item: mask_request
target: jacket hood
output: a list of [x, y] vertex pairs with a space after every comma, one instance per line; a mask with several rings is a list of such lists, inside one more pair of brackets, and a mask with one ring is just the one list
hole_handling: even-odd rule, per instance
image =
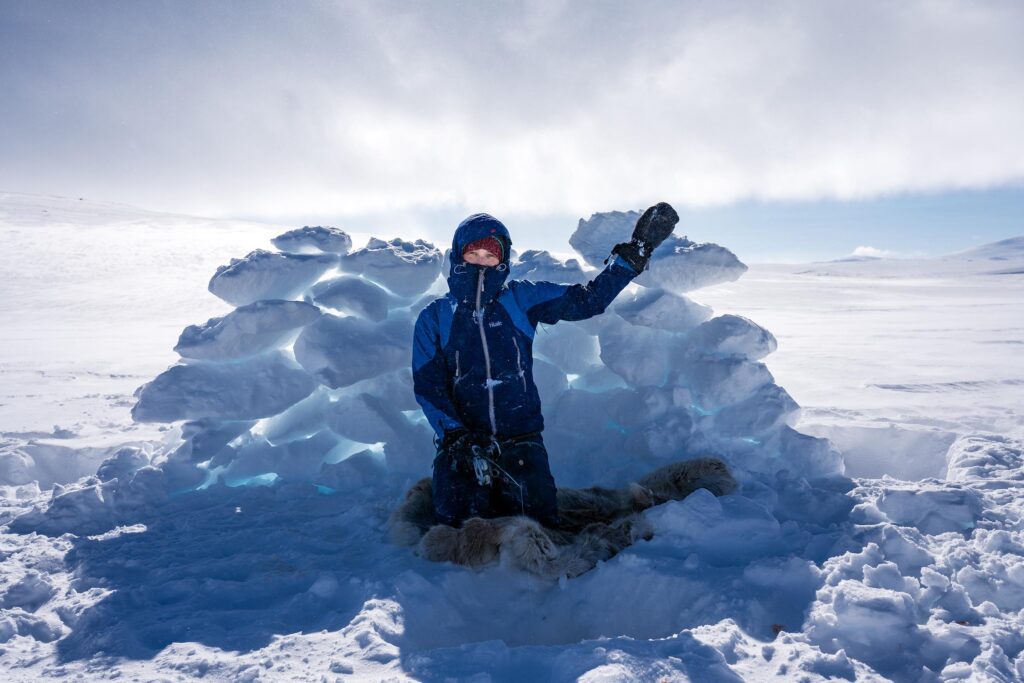
[[466, 246], [475, 241], [487, 237], [495, 237], [502, 241], [505, 248], [505, 254], [502, 262], [508, 264], [511, 246], [511, 240], [507, 227], [500, 221], [487, 213], [477, 213], [468, 217], [460, 223], [454, 234], [450, 259], [452, 266], [463, 263], [462, 253]]
[[[485, 213], [478, 213], [470, 216], [461, 222], [455, 232], [449, 257], [450, 263], [448, 282], [451, 293], [461, 302], [472, 303], [480, 286], [479, 273], [483, 271], [483, 286], [482, 299], [486, 302], [497, 296], [508, 276], [511, 241], [507, 228], [497, 219]], [[505, 256], [501, 263], [493, 267], [487, 267], [465, 263], [462, 253], [466, 245], [488, 236], [495, 237], [502, 241], [505, 247]]]

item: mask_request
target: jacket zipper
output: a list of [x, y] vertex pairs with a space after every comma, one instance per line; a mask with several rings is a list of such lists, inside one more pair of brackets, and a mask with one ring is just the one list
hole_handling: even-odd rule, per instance
[[477, 320], [481, 338], [485, 362], [486, 380], [486, 385], [488, 393], [488, 400], [489, 418], [493, 436], [497, 434], [494, 401], [494, 395], [488, 344], [487, 343], [486, 334], [481, 306], [481, 300], [484, 287], [484, 270], [481, 268], [479, 272], [478, 283], [478, 287], [476, 295], [476, 305], [475, 316]]
[[516, 338], [513, 334], [512, 340], [515, 348], [516, 353], [516, 357], [517, 367], [518, 374], [522, 382], [523, 390], [526, 390], [525, 374], [521, 364], [521, 358], [520, 349]]

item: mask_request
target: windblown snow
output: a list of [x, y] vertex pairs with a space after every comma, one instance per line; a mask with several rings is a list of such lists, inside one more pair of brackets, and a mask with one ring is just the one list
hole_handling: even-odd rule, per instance
[[[704, 490], [644, 513], [655, 534], [580, 577], [553, 583], [496, 565], [479, 571], [428, 562], [386, 541], [386, 518], [410, 484], [431, 471], [432, 437], [412, 397], [410, 369], [412, 322], [424, 303], [444, 290], [444, 248], [407, 236], [382, 238], [325, 226], [289, 228], [176, 216], [64, 198], [0, 194], [0, 229], [8, 246], [0, 309], [10, 324], [0, 346], [0, 666], [5, 680], [130, 677], [147, 680], [477, 680], [856, 681], [1021, 680], [1024, 676], [1024, 371], [1018, 356], [1024, 340], [1024, 267], [1014, 240], [907, 269], [879, 262], [749, 268], [724, 246], [694, 243], [679, 233], [654, 255], [651, 268], [598, 318], [540, 329], [535, 350], [553, 471], [559, 484], [619, 486], [665, 462], [713, 454], [726, 460], [740, 482], [738, 492], [719, 498]], [[582, 258], [564, 262], [546, 252], [522, 251], [512, 276], [583, 283], [632, 227], [636, 212], [612, 212], [581, 220], [569, 241]]]

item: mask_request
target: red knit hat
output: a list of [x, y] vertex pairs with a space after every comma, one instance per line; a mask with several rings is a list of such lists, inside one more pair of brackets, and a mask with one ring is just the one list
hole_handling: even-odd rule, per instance
[[494, 255], [499, 259], [499, 263], [504, 261], [504, 248], [501, 241], [494, 236], [488, 236], [469, 243], [463, 250], [463, 256], [468, 252], [483, 249]]

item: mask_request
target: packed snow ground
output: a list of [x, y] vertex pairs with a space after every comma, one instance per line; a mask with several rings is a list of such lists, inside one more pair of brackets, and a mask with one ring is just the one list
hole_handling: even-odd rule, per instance
[[[0, 429], [3, 453], [0, 548], [0, 666], [9, 681], [56, 677], [243, 680], [395, 679], [562, 680], [1018, 680], [1024, 677], [1024, 495], [1024, 381], [1018, 346], [1024, 341], [1024, 276], [963, 266], [900, 277], [900, 268], [876, 263], [752, 268], [741, 280], [693, 293], [695, 302], [751, 318], [775, 334], [780, 349], [766, 360], [776, 380], [806, 408], [799, 430], [831, 437], [857, 480], [804, 481], [800, 472], [780, 472], [772, 483], [748, 477], [739, 493], [719, 499], [701, 492], [648, 514], [656, 535], [578, 579], [552, 585], [496, 567], [479, 572], [427, 563], [385, 542], [385, 517], [413, 479], [389, 475], [374, 457], [352, 458], [330, 488], [298, 483], [210, 488], [163, 498], [146, 496], [159, 485], [137, 477], [130, 492], [92, 486], [113, 520], [132, 494], [151, 503], [131, 510], [130, 525], [42, 536], [51, 485], [76, 487], [105, 461], [102, 480], [136, 469], [177, 437], [173, 430], [131, 422], [132, 392], [174, 362], [173, 348], [182, 328], [232, 310], [205, 291], [212, 271], [283, 231], [278, 227], [193, 219], [62, 199], [0, 195], [0, 228], [9, 251], [0, 290], [0, 315], [13, 322], [0, 342]], [[88, 501], [53, 527], [76, 523], [98, 508]]]

